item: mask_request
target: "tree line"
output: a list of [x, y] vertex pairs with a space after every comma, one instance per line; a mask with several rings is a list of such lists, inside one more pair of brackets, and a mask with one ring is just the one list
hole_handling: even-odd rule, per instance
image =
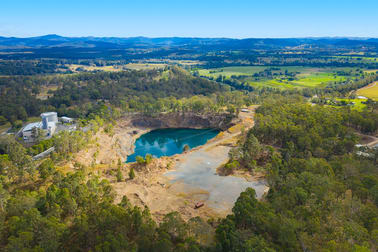
[[[29, 116], [37, 116], [44, 111], [57, 111], [61, 115], [65, 115], [84, 118], [89, 115], [92, 111], [103, 104], [126, 108], [136, 111], [145, 110], [144, 104], [156, 104], [156, 100], [160, 98], [173, 97], [178, 99], [195, 95], [204, 96], [219, 92], [227, 91], [227, 88], [222, 85], [199, 78], [195, 78], [187, 74], [181, 69], [174, 67], [165, 71], [160, 70], [140, 71], [126, 71], [114, 73], [104, 72], [67, 75], [39, 76], [13, 76], [0, 78], [0, 121], [3, 125], [8, 121], [15, 125], [17, 120], [25, 121]], [[50, 89], [43, 100], [36, 97], [45, 90], [49, 90], [50, 86], [57, 86], [59, 89]]]

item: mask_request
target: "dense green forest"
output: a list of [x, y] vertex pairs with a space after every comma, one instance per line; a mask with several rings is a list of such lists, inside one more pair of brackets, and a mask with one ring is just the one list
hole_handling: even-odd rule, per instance
[[[167, 214], [159, 225], [152, 219], [148, 210], [132, 206], [125, 197], [120, 204], [114, 205], [114, 193], [108, 181], [103, 180], [83, 166], [78, 166], [76, 172], [64, 174], [56, 168], [56, 162], [67, 159], [71, 155], [86, 146], [99, 126], [103, 125], [104, 120], [98, 117], [90, 121], [92, 130], [86, 133], [80, 132], [63, 133], [52, 138], [57, 151], [51, 158], [38, 162], [32, 161], [27, 150], [10, 136], [2, 137], [0, 143], [0, 249], [6, 251], [296, 251], [374, 251], [378, 243], [378, 191], [377, 152], [367, 156], [356, 155], [354, 146], [357, 140], [352, 128], [368, 132], [377, 129], [377, 114], [364, 115], [359, 113], [327, 107], [307, 105], [296, 96], [289, 98], [274, 96], [257, 109], [256, 126], [243, 135], [239, 146], [232, 151], [233, 160], [252, 171], [265, 170], [270, 189], [265, 199], [259, 202], [253, 189], [248, 189], [240, 195], [233, 209], [233, 214], [218, 221], [205, 222], [198, 217], [184, 222], [178, 213]], [[365, 124], [374, 126], [363, 129]]]
[[[214, 112], [225, 106], [234, 105], [239, 108], [242, 104], [260, 103], [265, 96], [276, 93], [284, 95], [291, 94], [298, 94], [310, 97], [314, 95], [322, 96], [343, 96], [378, 79], [377, 74], [368, 74], [354, 81], [349, 81], [321, 88], [290, 89], [284, 90], [266, 87], [257, 89], [233, 83], [220, 81], [216, 82], [193, 76], [178, 67], [171, 67], [164, 70], [109, 72], [81, 73], [75, 74], [51, 75], [15, 76], [0, 77], [0, 125], [10, 121], [15, 126], [23, 123], [19, 121], [26, 121], [28, 117], [37, 116], [44, 111], [56, 111], [61, 115], [79, 118], [85, 118], [100, 108], [104, 105], [117, 107], [126, 112], [141, 112], [151, 114], [166, 111], [186, 112], [206, 110]], [[239, 90], [242, 92], [228, 92], [233, 89]]]
[[[84, 118], [103, 104], [121, 107], [126, 111], [163, 111], [162, 104], [157, 99], [168, 98], [172, 101], [170, 107], [178, 105], [172, 104], [177, 99], [195, 96], [205, 96], [231, 90], [226, 86], [200, 78], [191, 76], [180, 69], [174, 67], [165, 71], [160, 70], [142, 71], [128, 71], [113, 73], [108, 72], [88, 73], [69, 75], [37, 76], [13, 76], [0, 78], [0, 115], [8, 121], [14, 123], [18, 120], [25, 120], [31, 116], [38, 116], [42, 112], [48, 110], [58, 111], [60, 115]], [[57, 86], [57, 89], [53, 89], [45, 94], [45, 99], [40, 99], [36, 96], [47, 90], [52, 86]], [[189, 111], [191, 107], [183, 108]]]
[[[377, 101], [365, 100], [360, 111], [341, 102], [336, 106], [337, 99], [357, 97], [354, 91], [378, 80], [377, 40], [321, 39], [248, 39], [244, 40], [173, 38], [159, 39], [137, 38], [124, 39], [104, 38], [63, 38], [55, 35], [38, 38], [37, 43], [32, 39], [0, 38], [0, 43], [6, 44], [0, 54], [0, 127], [17, 129], [44, 111], [57, 111], [59, 116], [67, 116], [75, 118], [79, 130], [62, 132], [29, 146], [12, 135], [0, 134], [0, 251], [202, 251], [206, 252], [283, 251], [344, 251], [348, 252], [377, 251], [378, 245], [378, 155], [376, 148], [356, 148], [362, 134], [376, 136], [378, 129]], [[255, 192], [251, 187], [239, 195], [230, 215], [224, 218], [204, 220], [198, 217], [185, 221], [177, 211], [164, 216], [157, 223], [147, 208], [134, 207], [126, 197], [116, 204], [116, 194], [109, 181], [91, 168], [78, 163], [68, 172], [62, 168], [66, 161], [71, 161], [78, 152], [96, 144], [95, 134], [102, 130], [108, 134], [119, 118], [137, 113], [152, 116], [165, 112], [211, 114], [228, 113], [235, 117], [241, 108], [251, 105], [260, 105], [256, 110], [254, 128], [241, 133], [237, 144], [229, 153], [230, 161], [223, 167], [226, 176], [233, 173], [264, 174], [270, 190], [258, 201]], [[284, 70], [285, 66], [319, 68], [347, 67], [351, 69], [331, 73], [336, 79], [319, 86], [283, 89], [266, 86], [251, 86], [248, 81], [267, 79], [297, 80], [303, 77], [300, 72]], [[130, 63], [147, 64], [164, 63], [160, 69], [112, 71], [69, 70], [72, 63], [82, 66], [120, 66]], [[197, 73], [202, 69], [211, 71], [224, 66], [253, 66], [266, 68], [249, 76], [241, 75], [201, 76]], [[33, 160], [33, 156], [54, 146], [56, 150], [44, 160]], [[74, 46], [53, 47], [69, 39]], [[117, 172], [117, 181], [124, 180], [119, 164]], [[180, 68], [174, 65], [187, 60], [192, 62]], [[134, 170], [130, 170], [129, 177], [135, 178]], [[29, 48], [22, 48], [30, 42]]]
[[232, 151], [229, 168], [237, 169], [244, 167], [253, 171], [266, 170], [270, 189], [265, 201], [257, 201], [254, 189], [249, 189], [241, 194], [233, 209], [233, 214], [223, 220], [217, 229], [217, 248], [224, 251], [374, 251], [378, 244], [377, 236], [378, 232], [378, 186], [377, 151], [364, 156], [356, 155], [355, 146], [357, 139], [350, 127], [358, 127], [365, 124], [372, 125], [373, 129], [366, 129], [377, 131], [378, 115], [372, 113], [360, 118], [362, 120], [353, 120], [359, 114], [327, 107], [311, 106], [294, 100], [270, 100], [262, 105], [257, 111], [255, 127], [249, 131], [241, 141], [239, 146]]
[[60, 62], [56, 60], [45, 61], [41, 60], [28, 61], [16, 60], [11, 60], [7, 61], [0, 61], [0, 75], [29, 75], [44, 74], [59, 73], [57, 72], [65, 73], [70, 72], [67, 67]]

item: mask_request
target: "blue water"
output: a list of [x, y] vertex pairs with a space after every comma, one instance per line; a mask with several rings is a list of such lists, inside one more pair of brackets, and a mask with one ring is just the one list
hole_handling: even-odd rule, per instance
[[187, 129], [185, 128], [175, 129], [169, 128], [171, 129], [159, 129], [151, 131], [143, 135], [136, 140], [135, 145], [134, 153], [128, 156], [126, 162], [135, 162], [136, 156], [140, 156], [145, 157], [146, 154], [150, 154], [156, 157], [167, 156], [171, 156], [183, 152], [184, 145], [188, 145], [191, 149], [192, 148], [205, 144], [208, 140], [216, 136], [220, 131], [213, 129]]

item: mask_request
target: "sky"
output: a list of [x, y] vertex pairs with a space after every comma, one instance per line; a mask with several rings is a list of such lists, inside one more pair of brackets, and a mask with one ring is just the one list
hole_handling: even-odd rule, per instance
[[330, 36], [367, 37], [378, 37], [378, 0], [209, 0], [62, 0], [1, 0], [0, 7], [0, 36], [30, 37], [51, 34], [75, 37], [84, 36], [113, 37], [132, 37], [136, 36], [159, 37], [214, 37], [247, 38], [318, 37]]

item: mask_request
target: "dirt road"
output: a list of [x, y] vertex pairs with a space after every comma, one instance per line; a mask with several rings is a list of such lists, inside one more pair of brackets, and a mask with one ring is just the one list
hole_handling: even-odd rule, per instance
[[360, 140], [360, 144], [362, 144], [364, 146], [369, 147], [373, 147], [378, 144], [378, 138], [376, 136], [363, 134], [361, 133], [355, 133], [361, 138]]

